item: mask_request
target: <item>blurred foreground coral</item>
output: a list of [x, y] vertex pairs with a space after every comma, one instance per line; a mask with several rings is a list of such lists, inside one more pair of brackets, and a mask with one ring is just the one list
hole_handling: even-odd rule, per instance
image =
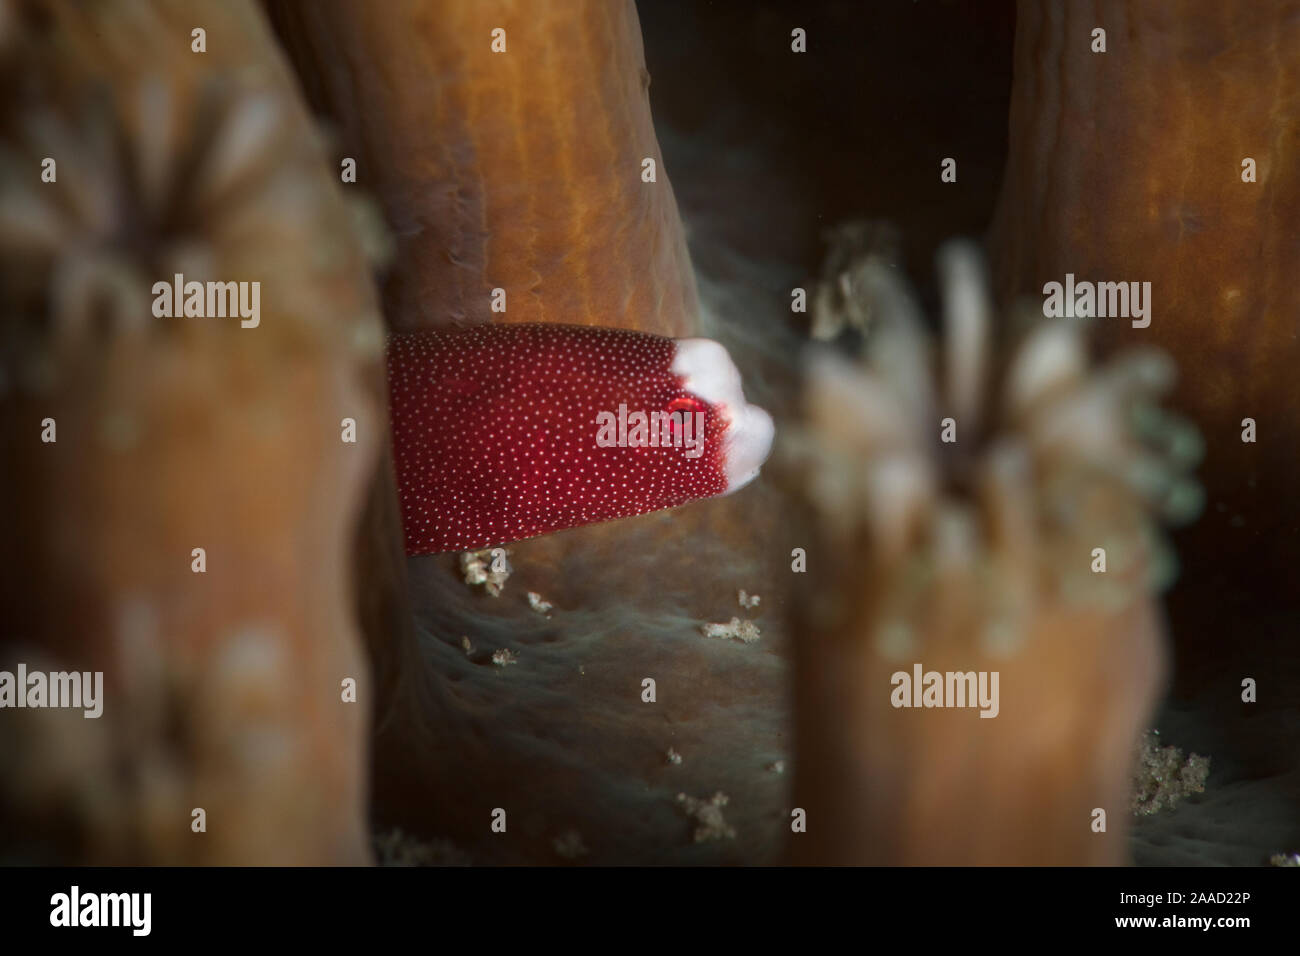
[[[0, 264], [3, 275], [3, 495], [13, 520], [5, 554], [0, 666], [105, 672], [103, 716], [86, 720], [79, 710], [9, 710], [0, 723], [0, 856], [13, 862], [170, 863], [356, 863], [371, 858], [364, 821], [367, 709], [340, 699], [345, 678], [369, 688], [350, 576], [355, 526], [383, 444], [382, 329], [361, 233], [259, 8], [251, 2], [80, 4], [54, 1], [5, 5], [2, 67], [9, 94], [0, 119]], [[230, 318], [155, 318], [152, 285], [177, 273], [189, 280], [260, 282], [260, 320], [254, 328]], [[356, 443], [340, 440], [345, 417], [356, 421]], [[196, 25], [206, 30], [204, 53], [191, 49]], [[44, 158], [56, 160], [54, 180], [41, 181]], [[192, 829], [199, 808], [207, 831]]]
[[[807, 575], [788, 617], [796, 660], [796, 805], [807, 811], [808, 830], [791, 841], [795, 859], [823, 864], [1114, 864], [1126, 860], [1132, 755], [1165, 678], [1165, 648], [1156, 593], [1170, 578], [1172, 558], [1157, 527], [1162, 520], [1186, 521], [1199, 509], [1198, 488], [1186, 475], [1200, 457], [1196, 431], [1156, 404], [1173, 383], [1173, 365], [1159, 353], [1131, 352], [1091, 370], [1082, 328], [1015, 315], [995, 327], [979, 254], [960, 242], [940, 250], [944, 335], [932, 345], [916, 303], [886, 259], [873, 255], [845, 258], [844, 291], [871, 299], [856, 305], [866, 337], [859, 362], [820, 352], [808, 366], [805, 427], [787, 446], [786, 483], [812, 513]], [[899, 696], [897, 674], [931, 673], [978, 676], [990, 699], [977, 708], [969, 696], [923, 703], [920, 686]]]

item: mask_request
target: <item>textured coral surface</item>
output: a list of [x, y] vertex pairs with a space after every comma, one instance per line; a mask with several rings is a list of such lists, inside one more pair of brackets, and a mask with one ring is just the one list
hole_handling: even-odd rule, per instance
[[[352, 605], [352, 532], [381, 443], [380, 326], [363, 247], [267, 25], [251, 2], [202, 4], [211, 51], [202, 58], [170, 40], [191, 30], [194, 4], [139, 4], [128, 17], [109, 6], [53, 4], [20, 46], [25, 83], [4, 115], [4, 281], [6, 314], [5, 501], [20, 502], [5, 561], [3, 665], [40, 660], [50, 668], [105, 671], [104, 713], [97, 721], [58, 710], [7, 711], [0, 729], [5, 810], [22, 824], [5, 831], [16, 858], [111, 863], [328, 863], [369, 859], [365, 823], [367, 710], [340, 701], [343, 678], [370, 684]], [[231, 319], [163, 319], [150, 314], [151, 285], [178, 272], [199, 280], [237, 278], [262, 282], [260, 324], [250, 329]], [[58, 156], [58, 181], [42, 185], [31, 172], [45, 155]], [[345, 416], [361, 424], [357, 443], [339, 441]], [[206, 811], [206, 833], [191, 830], [195, 807]], [[47, 417], [57, 424], [56, 442], [40, 441]]]
[[[1293, 378], [1300, 361], [1300, 294], [1294, 281], [1300, 173], [1294, 160], [1300, 136], [1300, 5], [1293, 1], [1244, 5], [1200, 0], [1176, 5], [1108, 0], [1070, 5], [1023, 3], [1019, 6], [1008, 160], [990, 244], [1002, 294], [1040, 296], [1043, 284], [1072, 273], [1080, 280], [1144, 280], [1152, 283], [1153, 316], [1149, 329], [1135, 329], [1123, 321], [1099, 320], [1099, 335], [1110, 347], [1138, 343], [1165, 347], [1184, 369], [1177, 400], [1204, 431], [1210, 508], [1189, 537], [1188, 557], [1232, 589], [1271, 583], [1273, 592], [1291, 593], [1282, 571], [1300, 547], [1300, 508], [1292, 491], [1300, 477], [1300, 407]], [[1097, 24], [1110, 26], [1107, 53], [1094, 54], [1084, 39]], [[1253, 445], [1240, 441], [1244, 418], [1253, 418], [1268, 434]], [[1242, 562], [1239, 557], [1261, 551], [1275, 556], [1272, 562]], [[1255, 163], [1254, 182], [1243, 182], [1243, 160]]]
[[[639, 24], [632, 0], [579, 0], [563, 3], [390, 0], [379, 16], [368, 5], [331, 0], [319, 4], [274, 0], [267, 5], [294, 58], [312, 101], [339, 124], [340, 149], [359, 160], [358, 181], [380, 196], [395, 236], [396, 258], [385, 286], [385, 313], [398, 331], [462, 322], [553, 322], [631, 328], [677, 336], [696, 330], [696, 294], [678, 213], [653, 128]], [[504, 314], [490, 312], [491, 289], [510, 289], [510, 305]], [[642, 161], [648, 157], [657, 163], [657, 182], [642, 182]], [[505, 30], [506, 53], [493, 53], [490, 40], [495, 29]]]

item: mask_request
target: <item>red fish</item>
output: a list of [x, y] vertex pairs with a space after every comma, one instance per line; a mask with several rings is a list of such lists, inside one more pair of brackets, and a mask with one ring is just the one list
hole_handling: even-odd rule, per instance
[[546, 324], [491, 324], [456, 330], [394, 334], [387, 347], [390, 412], [407, 555], [474, 550], [586, 524], [645, 513], [735, 491], [755, 478], [771, 447], [774, 430], [769, 414], [745, 402], [739, 374], [722, 345], [706, 339], [671, 339], [627, 330]]

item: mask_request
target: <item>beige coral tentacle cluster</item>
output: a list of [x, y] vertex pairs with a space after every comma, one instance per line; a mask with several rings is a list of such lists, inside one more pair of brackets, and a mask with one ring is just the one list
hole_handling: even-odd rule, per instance
[[[1134, 350], [1090, 371], [1083, 325], [1037, 320], [1023, 333], [1001, 369], [994, 361], [991, 310], [979, 254], [971, 244], [956, 242], [940, 251], [940, 269], [945, 296], [944, 335], [937, 346], [927, 339], [918, 307], [892, 270], [867, 262], [861, 287], [875, 290], [871, 325], [858, 363], [827, 351], [814, 356], [809, 364], [807, 407], [815, 441], [804, 434], [798, 444], [820, 462], [810, 471], [811, 495], [833, 536], [851, 535], [857, 517], [869, 535], [875, 572], [900, 576], [899, 598], [913, 594], [938, 575], [956, 575], [972, 587], [985, 580], [992, 639], [1007, 640], [1030, 595], [1044, 587], [1066, 598], [1119, 604], [1167, 580], [1170, 560], [1156, 532], [1159, 519], [1184, 520], [1199, 509], [1199, 490], [1186, 474], [1201, 455], [1195, 430], [1158, 410], [1155, 402], [1174, 385], [1171, 361], [1156, 351]], [[897, 639], [906, 622], [895, 607], [882, 616], [880, 639]], [[1092, 548], [1107, 550], [1108, 577], [1090, 570]]]

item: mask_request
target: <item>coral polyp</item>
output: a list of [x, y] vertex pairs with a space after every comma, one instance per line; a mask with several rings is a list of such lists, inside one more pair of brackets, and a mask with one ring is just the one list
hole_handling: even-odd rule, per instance
[[[854, 863], [1114, 862], [1125, 858], [1122, 821], [1096, 840], [1083, 822], [1094, 807], [1128, 808], [1128, 763], [1164, 674], [1163, 641], [1153, 595], [1169, 578], [1170, 560], [1159, 529], [1162, 521], [1195, 513], [1198, 489], [1188, 475], [1200, 448], [1193, 429], [1157, 408], [1174, 381], [1171, 362], [1156, 352], [1133, 351], [1091, 368], [1084, 327], [1015, 313], [996, 330], [978, 250], [960, 241], [940, 249], [944, 334], [932, 340], [918, 305], [893, 268], [876, 256], [860, 256], [845, 287], [871, 299], [851, 305], [854, 314], [869, 317], [858, 356], [818, 351], [806, 366], [805, 427], [790, 441], [786, 477], [811, 509], [810, 564], [818, 554], [822, 573], [802, 590], [789, 618], [796, 652], [799, 763], [796, 797], [835, 836], [795, 841], [796, 858]], [[944, 672], [979, 689], [983, 720], [969, 720], [970, 700], [943, 701], [891, 692], [900, 685]], [[1026, 836], [1022, 814], [1036, 813], [1035, 837]]]
[[[899, 585], [881, 615], [878, 639], [896, 646], [907, 632], [908, 608], [933, 588], [946, 592], [957, 575], [980, 596], [990, 642], [1018, 641], [1035, 595], [1088, 603], [1101, 600], [1115, 607], [1169, 582], [1173, 559], [1158, 530], [1160, 522], [1193, 519], [1200, 508], [1200, 488], [1187, 474], [1199, 459], [1201, 443], [1194, 427], [1159, 408], [1158, 402], [1174, 385], [1173, 363], [1156, 350], [1133, 350], [1090, 370], [1084, 324], [1044, 320], [1023, 311], [1013, 317], [1017, 342], [998, 352], [979, 253], [969, 243], [947, 245], [939, 257], [946, 295], [943, 339], [930, 342], [917, 304], [894, 271], [875, 258], [860, 259], [852, 283], [868, 301], [854, 307], [872, 316], [858, 362], [824, 351], [811, 359], [807, 405], [813, 428], [828, 440], [799, 442], [819, 463], [811, 469], [810, 490], [830, 535], [843, 538], [861, 530], [869, 536], [872, 573], [898, 575]], [[1096, 548], [1105, 550], [1106, 573], [1093, 571]]]

